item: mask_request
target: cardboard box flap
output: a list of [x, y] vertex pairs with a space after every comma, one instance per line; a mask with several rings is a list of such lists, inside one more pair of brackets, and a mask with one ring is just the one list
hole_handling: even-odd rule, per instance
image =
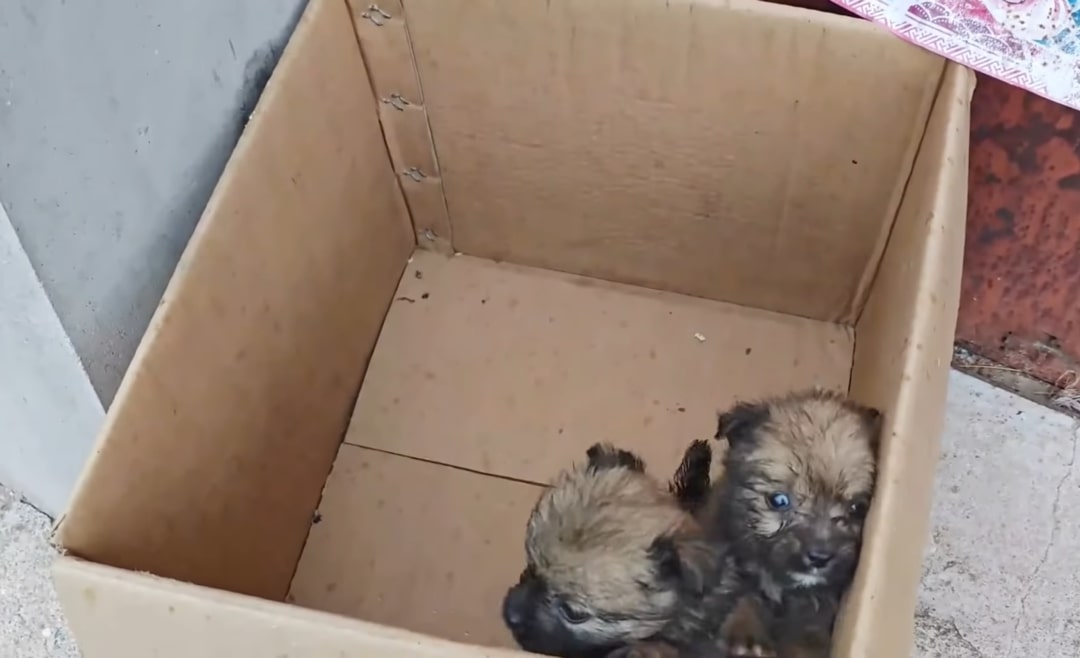
[[823, 320], [853, 322], [889, 230], [940, 78], [944, 61], [866, 22], [746, 0], [725, 2], [625, 0], [406, 0], [403, 4], [439, 161], [457, 252], [694, 295]]
[[109, 567], [66, 557], [58, 559], [52, 575], [65, 614], [78, 640], [83, 658], [221, 658], [287, 656], [291, 658], [370, 658], [451, 658], [455, 657], [522, 658], [528, 654], [516, 651], [473, 647], [348, 618]]
[[590, 444], [607, 440], [639, 452], [660, 477], [670, 475], [690, 440], [714, 435], [716, 411], [739, 397], [764, 395], [813, 384], [847, 390], [854, 338], [851, 328], [711, 301], [468, 257], [417, 252], [405, 273], [388, 314], [345, 438], [346, 443], [535, 483], [546, 483], [557, 471], [582, 458]]
[[931, 506], [960, 290], [964, 233], [967, 198], [965, 191], [968, 173], [969, 106], [975, 82], [972, 72], [958, 65], [949, 64], [882, 266], [856, 331], [857, 337], [851, 391], [856, 398], [886, 410], [886, 423], [880, 459], [880, 478], [867, 528], [860, 567], [846, 608], [837, 623], [834, 655], [840, 658], [908, 658], [912, 644], [912, 623]]
[[278, 599], [285, 594], [386, 310], [414, 243], [406, 208], [387, 156], [373, 99], [345, 3], [317, 0], [306, 9], [198, 225], [120, 387], [94, 451], [58, 531], [58, 542], [68, 551], [95, 561]]

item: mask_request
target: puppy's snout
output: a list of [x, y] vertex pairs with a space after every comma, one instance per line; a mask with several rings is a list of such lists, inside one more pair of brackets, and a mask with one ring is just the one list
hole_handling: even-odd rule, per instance
[[835, 553], [825, 547], [815, 546], [817, 547], [811, 547], [803, 554], [803, 560], [806, 566], [813, 568], [823, 568], [829, 564], [835, 556]]
[[509, 589], [504, 599], [502, 612], [504, 620], [508, 627], [513, 630], [521, 628], [525, 623], [527, 615], [528, 595], [525, 587], [521, 585], [517, 585]]

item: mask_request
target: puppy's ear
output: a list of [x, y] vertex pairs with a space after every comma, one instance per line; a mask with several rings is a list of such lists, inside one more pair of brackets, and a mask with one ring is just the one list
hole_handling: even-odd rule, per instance
[[875, 453], [877, 453], [880, 445], [883, 426], [883, 416], [882, 412], [875, 408], [861, 405], [856, 405], [858, 412], [862, 418], [869, 436]]
[[615, 448], [612, 444], [602, 443], [596, 443], [587, 450], [588, 467], [593, 470], [604, 470], [619, 467], [626, 468], [638, 472], [644, 472], [645, 468], [643, 460], [632, 452]]
[[695, 594], [703, 594], [709, 585], [709, 575], [716, 563], [717, 553], [704, 538], [694, 537], [680, 537], [676, 535], [664, 535], [656, 539], [649, 548], [649, 556], [656, 566], [658, 580], [675, 584]]
[[714, 438], [719, 439], [726, 438], [731, 446], [749, 441], [752, 437], [755, 430], [769, 420], [770, 412], [767, 405], [758, 403], [740, 403], [729, 410], [719, 415], [717, 431]]
[[683, 509], [693, 512], [706, 500], [710, 485], [710, 470], [712, 459], [712, 448], [705, 440], [696, 440], [687, 448], [672, 480], [669, 484], [669, 489]]

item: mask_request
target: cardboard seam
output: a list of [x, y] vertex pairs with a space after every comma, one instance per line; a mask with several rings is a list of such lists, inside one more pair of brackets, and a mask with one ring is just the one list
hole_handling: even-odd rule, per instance
[[851, 352], [849, 360], [849, 365], [847, 378], [846, 393], [851, 394], [855, 364], [855, 356], [857, 352], [858, 332], [854, 325], [842, 325], [850, 336]]
[[357, 443], [352, 443], [346, 440], [342, 445], [358, 449], [365, 450], [422, 463], [443, 467], [470, 474], [493, 478], [504, 481], [533, 486], [548, 487], [549, 483], [536, 481], [504, 475], [487, 471], [454, 464], [450, 464], [436, 460], [407, 454], [386, 449], [373, 447]]
[[899, 212], [908, 190], [918, 156], [922, 151], [932, 112], [942, 92], [948, 66], [947, 60], [942, 60], [938, 78], [934, 88], [934, 93], [930, 94], [922, 113], [921, 129], [917, 138], [913, 140], [915, 147], [905, 154], [907, 172], [903, 184], [895, 190], [890, 201], [889, 220], [874, 246], [874, 251], [859, 279], [855, 294], [851, 301], [851, 307], [847, 309], [841, 322], [850, 326], [856, 326], [861, 318], [874, 283], [877, 278], [885, 252], [890, 242]]
[[[291, 604], [290, 598], [300, 563], [305, 553], [311, 537], [312, 526], [315, 524], [318, 517], [322, 501], [324, 499], [328, 481], [333, 469], [337, 462], [337, 453], [331, 462], [331, 466], [328, 470], [311, 516], [304, 539], [300, 546], [300, 550], [295, 559], [292, 570], [289, 576], [281, 602]], [[344, 441], [338, 447], [339, 453]]]
[[387, 161], [395, 180], [399, 194], [403, 201], [407, 212], [415, 242], [417, 233], [417, 225], [406, 194], [398, 173], [394, 167], [393, 157], [387, 137], [386, 130], [379, 108], [379, 97], [374, 85], [372, 73], [364, 53], [357, 26], [358, 18], [354, 15], [352, 4], [347, 0], [338, 0], [343, 3], [350, 18], [350, 22], [358, 53], [366, 75], [368, 88], [375, 103], [375, 114], [379, 125]]
[[[416, 59], [405, 13], [404, 1], [401, 5], [402, 14], [398, 19], [401, 23], [409, 53], [411, 69], [416, 80], [419, 97], [416, 102], [410, 102], [422, 110], [427, 133], [427, 139], [435, 166], [435, 172], [423, 172], [412, 166], [399, 173], [395, 168], [393, 154], [381, 112], [377, 111], [384, 144], [401, 193], [407, 207], [414, 235], [418, 246], [424, 244], [421, 238], [437, 247], [441, 238], [449, 248], [443, 250], [453, 252], [453, 229], [445, 193], [445, 187], [424, 98], [422, 81], [416, 63]], [[447, 218], [447, 236], [440, 236], [430, 227], [421, 227], [417, 220], [414, 204], [410, 203], [408, 191], [400, 177], [407, 176], [419, 183], [426, 181], [435, 181], [439, 189], [443, 208]], [[352, 3], [348, 0], [344, 0], [349, 8], [353, 31], [368, 79], [368, 83], [377, 104], [383, 102], [375, 88], [374, 75], [364, 55], [362, 42], [358, 28], [358, 19], [352, 10]], [[374, 4], [369, 7], [368, 12], [377, 11], [384, 21], [394, 21], [394, 17]], [[399, 95], [396, 99], [392, 95], [387, 102], [396, 110], [395, 100], [409, 101]], [[373, 24], [380, 28], [385, 24], [371, 20]]]
[[401, 18], [404, 28], [412, 68], [420, 95], [420, 100], [424, 113], [424, 117], [428, 135], [428, 141], [431, 147], [432, 155], [439, 173], [439, 182], [440, 194], [447, 221], [447, 229], [449, 233], [446, 237], [452, 252], [456, 251], [453, 238], [453, 221], [448, 204], [445, 181], [442, 175], [442, 168], [426, 102], [426, 98], [424, 93], [423, 80], [418, 66], [407, 17], [407, 0], [401, 0], [402, 14]]

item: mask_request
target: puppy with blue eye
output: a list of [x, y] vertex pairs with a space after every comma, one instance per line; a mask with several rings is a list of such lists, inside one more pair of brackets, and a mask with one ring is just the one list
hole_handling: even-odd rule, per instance
[[[860, 553], [863, 525], [875, 486], [877, 450], [881, 431], [881, 413], [856, 403], [838, 393], [815, 389], [753, 402], [742, 402], [720, 416], [716, 438], [729, 442], [721, 480], [714, 485], [702, 521], [734, 555], [743, 579], [752, 585], [756, 595], [742, 598], [724, 624], [722, 636], [732, 656], [797, 655], [828, 655], [832, 627], [841, 596], [853, 578]], [[778, 645], [790, 645], [780, 652]]]
[[527, 563], [518, 583], [509, 589], [503, 601], [503, 618], [518, 644], [527, 651], [570, 658], [722, 656], [715, 644], [717, 621], [723, 619], [734, 601], [738, 578], [727, 556], [711, 542], [690, 510], [700, 503], [707, 485], [711, 450], [705, 441], [692, 443], [672, 483], [666, 486], [646, 473], [642, 460], [632, 453], [599, 443], [587, 451], [588, 462], [563, 471], [540, 497], [528, 520], [525, 543]]

